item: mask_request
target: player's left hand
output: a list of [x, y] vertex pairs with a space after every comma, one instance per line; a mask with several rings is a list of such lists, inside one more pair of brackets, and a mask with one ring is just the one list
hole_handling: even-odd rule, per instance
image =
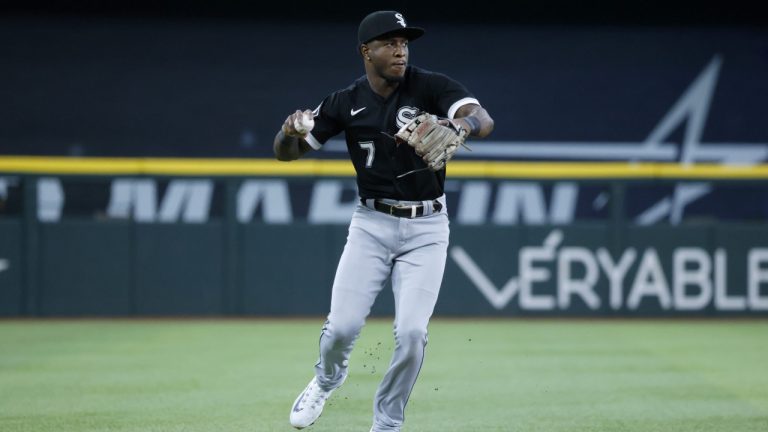
[[440, 171], [453, 156], [460, 145], [464, 145], [468, 131], [457, 122], [445, 119], [439, 119], [435, 116], [425, 112], [417, 116], [399, 130], [395, 136], [398, 142], [407, 142], [423, 160], [432, 171]]

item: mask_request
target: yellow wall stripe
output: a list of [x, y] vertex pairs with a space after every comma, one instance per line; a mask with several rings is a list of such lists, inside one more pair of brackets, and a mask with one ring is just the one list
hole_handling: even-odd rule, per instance
[[[235, 176], [354, 176], [354, 170], [349, 160], [328, 160], [306, 159], [287, 163], [269, 159], [204, 159], [182, 158], [94, 158], [16, 156], [0, 156], [0, 173], [10, 174], [117, 175], [161, 175], [206, 176], [230, 175]], [[680, 179], [768, 179], [768, 164], [743, 166], [712, 164], [646, 163], [611, 162], [539, 162], [501, 161], [477, 161], [455, 160], [448, 164], [448, 176], [458, 178], [592, 179], [652, 179], [657, 178]]]

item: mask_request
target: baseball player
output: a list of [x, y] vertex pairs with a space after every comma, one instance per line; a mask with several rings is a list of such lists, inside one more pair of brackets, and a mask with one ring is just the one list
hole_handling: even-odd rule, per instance
[[424, 29], [408, 26], [402, 14], [394, 11], [376, 11], [362, 19], [358, 31], [359, 51], [366, 73], [346, 88], [332, 93], [313, 111], [298, 111], [288, 116], [274, 140], [276, 159], [288, 161], [297, 159], [311, 149], [320, 149], [327, 140], [344, 131], [351, 160], [356, 171], [360, 202], [352, 216], [347, 242], [339, 262], [333, 285], [330, 312], [321, 333], [319, 359], [314, 368], [314, 376], [295, 401], [290, 413], [290, 424], [299, 429], [312, 425], [320, 415], [327, 398], [347, 379], [349, 355], [374, 302], [387, 279], [391, 279], [395, 300], [394, 338], [395, 346], [391, 362], [375, 394], [372, 432], [399, 431], [404, 419], [404, 411], [422, 364], [427, 338], [427, 326], [437, 300], [445, 265], [449, 235], [449, 223], [444, 192], [445, 165], [467, 136], [486, 137], [495, 125], [488, 113], [462, 84], [446, 76], [409, 65], [409, 43], [424, 34]]

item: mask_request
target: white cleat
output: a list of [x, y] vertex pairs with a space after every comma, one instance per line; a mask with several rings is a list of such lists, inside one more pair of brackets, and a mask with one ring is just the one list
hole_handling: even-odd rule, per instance
[[313, 378], [301, 394], [297, 398], [294, 403], [290, 416], [290, 424], [297, 429], [302, 429], [311, 425], [318, 419], [322, 412], [326, 401], [331, 395], [334, 390], [326, 391], [322, 390], [317, 383], [316, 378]]

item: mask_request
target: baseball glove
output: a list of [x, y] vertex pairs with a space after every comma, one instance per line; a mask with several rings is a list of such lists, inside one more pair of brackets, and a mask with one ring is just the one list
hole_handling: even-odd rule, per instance
[[395, 136], [398, 142], [405, 142], [414, 148], [416, 153], [420, 155], [431, 171], [440, 171], [453, 156], [460, 145], [467, 147], [465, 141], [468, 132], [448, 119], [449, 126], [440, 124], [437, 117], [423, 111], [399, 130]]

